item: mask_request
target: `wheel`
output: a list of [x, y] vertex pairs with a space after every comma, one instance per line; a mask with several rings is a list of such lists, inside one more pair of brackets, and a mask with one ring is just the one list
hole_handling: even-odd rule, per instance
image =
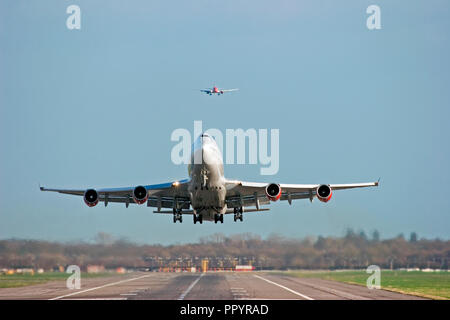
[[220, 221], [223, 225], [223, 215], [224, 214], [220, 215]]
[[175, 214], [173, 217], [173, 222], [176, 223], [176, 219], [177, 221]]
[[179, 220], [181, 224], [182, 222], [182, 216], [180, 214]]
[[243, 215], [244, 211], [243, 207], [241, 207], [239, 208], [239, 212], [238, 219], [242, 222], [243, 220]]
[[237, 217], [235, 213], [234, 218], [234, 222], [236, 222], [237, 221]]
[[203, 222], [203, 216], [201, 215], [199, 215], [199, 221], [201, 225]]
[[193, 221], [195, 225], [197, 223], [196, 214], [193, 214]]

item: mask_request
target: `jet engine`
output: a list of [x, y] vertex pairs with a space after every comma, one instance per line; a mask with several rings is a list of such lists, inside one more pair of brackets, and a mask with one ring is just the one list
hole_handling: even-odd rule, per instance
[[317, 188], [316, 193], [317, 197], [320, 201], [324, 202], [328, 202], [331, 199], [332, 195], [332, 189], [327, 185], [321, 185]]
[[133, 193], [133, 200], [138, 204], [142, 204], [146, 202], [148, 198], [148, 193], [145, 187], [142, 186], [138, 186], [134, 188]]
[[89, 189], [85, 191], [84, 196], [84, 202], [85, 202], [87, 206], [92, 207], [96, 206], [98, 204], [99, 200], [98, 194], [96, 190], [92, 189]]
[[281, 195], [281, 188], [279, 184], [272, 183], [268, 185], [267, 186], [265, 191], [266, 193], [266, 195], [270, 201], [276, 201], [280, 199]]

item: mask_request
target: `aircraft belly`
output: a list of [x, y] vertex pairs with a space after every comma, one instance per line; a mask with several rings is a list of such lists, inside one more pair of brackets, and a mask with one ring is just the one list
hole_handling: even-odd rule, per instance
[[223, 207], [225, 203], [225, 197], [220, 194], [218, 190], [199, 190], [196, 192], [194, 192], [193, 199], [192, 203], [194, 208], [205, 207]]
[[194, 191], [192, 198], [192, 205], [194, 209], [197, 213], [202, 214], [204, 219], [209, 220], [213, 220], [216, 213], [223, 213], [226, 211], [227, 207], [225, 203], [225, 191], [223, 188], [219, 190], [198, 190]]

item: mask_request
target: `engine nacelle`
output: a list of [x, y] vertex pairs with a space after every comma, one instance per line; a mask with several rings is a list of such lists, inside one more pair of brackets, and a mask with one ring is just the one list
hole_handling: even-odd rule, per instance
[[96, 190], [92, 189], [89, 189], [85, 191], [84, 196], [84, 202], [85, 202], [87, 206], [92, 207], [96, 206], [98, 204], [99, 200], [98, 194]]
[[327, 202], [331, 199], [332, 195], [332, 189], [327, 185], [321, 185], [317, 188], [316, 192], [317, 198], [321, 201], [326, 203]]
[[148, 199], [148, 193], [145, 187], [141, 186], [138, 186], [134, 188], [133, 193], [133, 199], [137, 204], [141, 204], [145, 203]]
[[266, 191], [266, 195], [270, 201], [276, 201], [280, 199], [281, 195], [281, 188], [279, 184], [272, 183], [266, 186], [266, 188], [265, 193]]

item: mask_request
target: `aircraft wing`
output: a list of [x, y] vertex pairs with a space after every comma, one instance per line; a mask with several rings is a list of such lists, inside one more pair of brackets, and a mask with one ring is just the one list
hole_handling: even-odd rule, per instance
[[[266, 193], [266, 188], [272, 184], [266, 183], [235, 181], [227, 181], [226, 186], [227, 192], [226, 201], [229, 208], [244, 206], [255, 206], [259, 209], [259, 205], [271, 203]], [[281, 195], [279, 196], [279, 200], [287, 200], [290, 204], [292, 200], [301, 199], [310, 199], [311, 202], [316, 196], [317, 198], [318, 188], [323, 185], [317, 184], [279, 184], [281, 191]], [[332, 191], [356, 188], [374, 187], [379, 185], [379, 181], [375, 182], [346, 184], [332, 184], [326, 185], [331, 189], [330, 196], [331, 197]]]
[[[181, 209], [189, 209], [190, 204], [190, 200], [188, 192], [188, 187], [189, 179], [179, 181], [175, 181], [166, 183], [149, 185], [143, 185], [148, 195], [147, 206], [152, 207], [157, 207], [159, 212], [163, 208], [174, 208], [176, 203]], [[131, 187], [117, 188], [103, 188], [95, 189], [98, 195], [98, 200], [105, 203], [105, 207], [110, 202], [114, 202], [125, 203], [127, 208], [130, 203], [136, 203], [133, 200], [133, 192], [136, 186]], [[84, 197], [85, 193], [88, 189], [59, 189], [40, 187], [40, 191], [47, 191], [56, 192], [64, 194], [75, 195]]]
[[228, 92], [236, 91], [240, 90], [237, 88], [233, 88], [235, 89], [221, 89], [222, 92]]
[[201, 89], [200, 92], [209, 93], [211, 93], [211, 89]]

